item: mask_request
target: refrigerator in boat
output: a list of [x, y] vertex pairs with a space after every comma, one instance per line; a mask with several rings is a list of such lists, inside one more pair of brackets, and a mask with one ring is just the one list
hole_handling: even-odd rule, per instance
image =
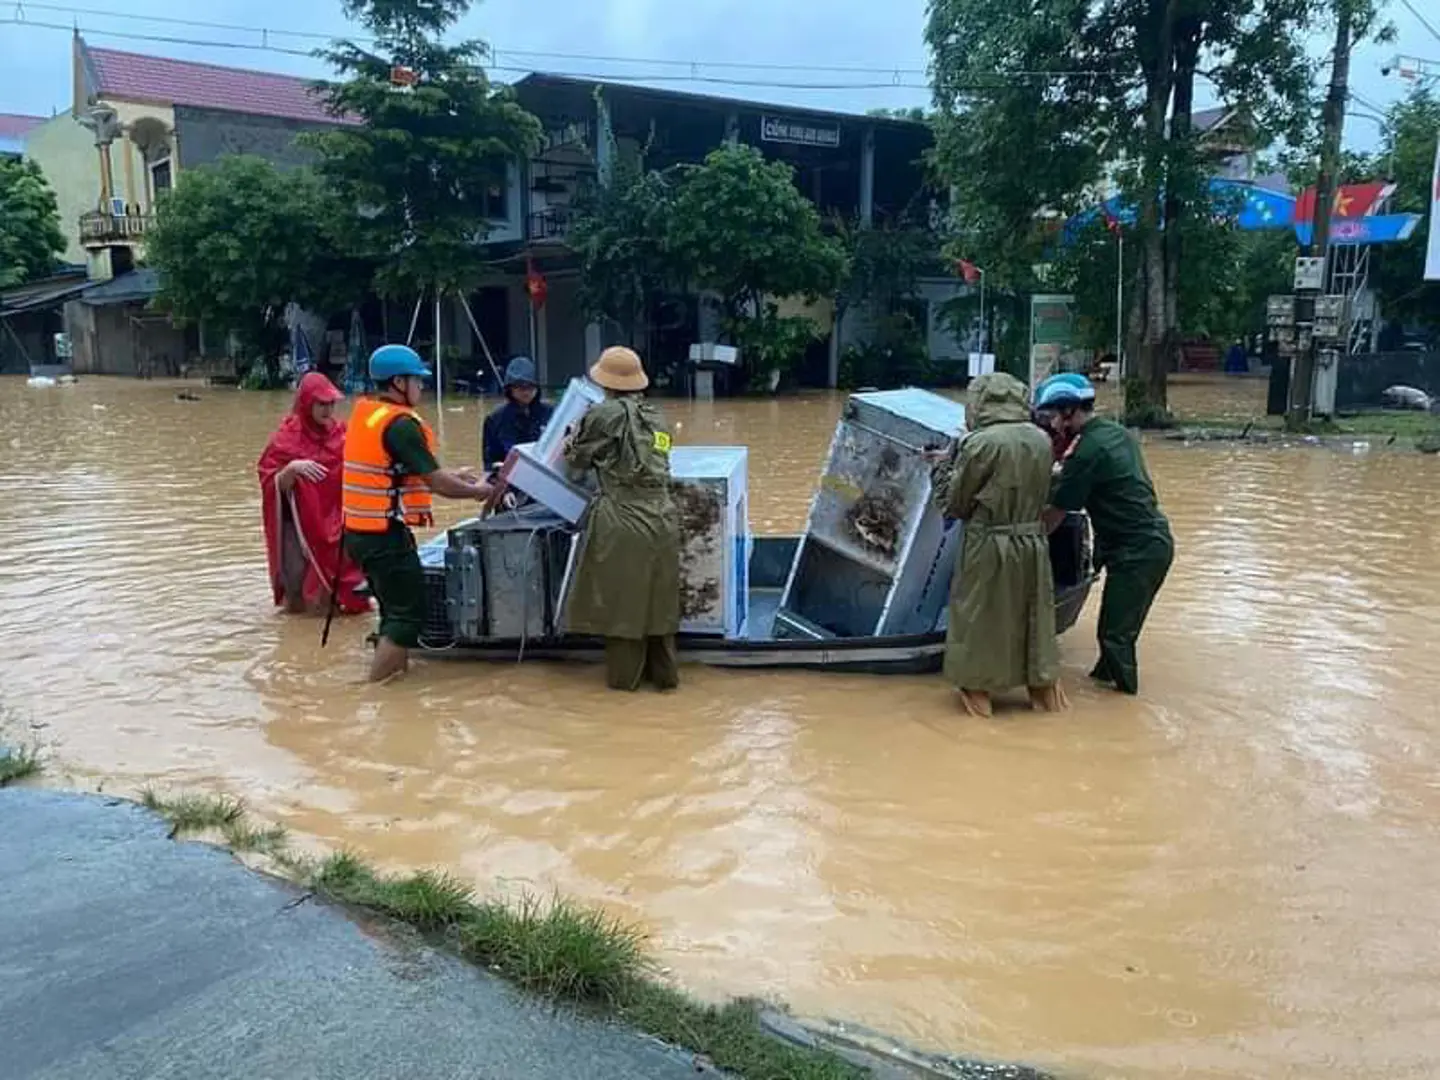
[[[680, 632], [738, 638], [744, 637], [749, 608], [749, 562], [752, 543], [748, 517], [748, 449], [744, 447], [686, 447], [673, 447], [670, 457], [672, 495], [680, 526]], [[584, 541], [583, 533], [571, 554], [562, 589], [562, 611], [575, 577]]]
[[571, 379], [540, 436], [532, 446], [533, 457], [554, 471], [563, 472], [563, 443], [566, 431], [576, 424], [590, 408], [604, 400], [604, 390], [587, 378], [577, 377]]
[[561, 583], [575, 536], [567, 521], [540, 505], [535, 504], [466, 521], [448, 529], [443, 556], [446, 618], [453, 640], [461, 643], [494, 640], [544, 640], [556, 637]]
[[930, 468], [923, 456], [925, 451], [950, 445], [965, 429], [964, 405], [919, 388], [853, 394], [843, 409], [776, 616], [775, 636], [789, 638], [870, 637], [933, 632], [946, 607], [962, 527], [959, 522], [945, 520], [931, 497]]
[[681, 526], [681, 632], [738, 638], [744, 634], [748, 611], [748, 577], [751, 537], [748, 518], [748, 448], [736, 446], [717, 447], [674, 447], [671, 453], [671, 487]]

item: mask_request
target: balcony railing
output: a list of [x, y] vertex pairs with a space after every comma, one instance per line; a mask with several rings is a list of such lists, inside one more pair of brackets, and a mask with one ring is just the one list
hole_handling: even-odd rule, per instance
[[569, 207], [553, 206], [528, 215], [527, 228], [527, 239], [536, 242], [562, 242], [566, 239], [573, 220], [573, 213]]
[[117, 214], [101, 211], [91, 211], [81, 215], [79, 221], [80, 238], [83, 245], [97, 245], [135, 243], [143, 239], [153, 219], [148, 215], [135, 213]]

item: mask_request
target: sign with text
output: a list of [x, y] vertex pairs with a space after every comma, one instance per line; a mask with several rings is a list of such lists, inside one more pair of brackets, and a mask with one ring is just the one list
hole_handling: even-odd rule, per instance
[[838, 124], [825, 124], [767, 115], [761, 118], [761, 141], [827, 148], [837, 148], [840, 144], [840, 128]]
[[1032, 296], [1031, 305], [1030, 363], [1029, 382], [1032, 389], [1049, 376], [1061, 370], [1061, 360], [1069, 347], [1073, 330], [1073, 315], [1074, 297], [1070, 295], [1052, 295], [1038, 294]]

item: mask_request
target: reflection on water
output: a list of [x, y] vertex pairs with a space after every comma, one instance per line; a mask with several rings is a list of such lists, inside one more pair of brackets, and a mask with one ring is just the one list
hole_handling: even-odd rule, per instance
[[[1440, 912], [1438, 676], [1430, 629], [1440, 623], [1440, 461], [1310, 450], [1150, 447], [1150, 459], [1177, 534], [1180, 555], [1142, 643], [1143, 698], [1127, 702], [1084, 686], [1095, 607], [1062, 647], [1076, 710], [1056, 719], [1014, 710], [987, 724], [961, 717], [941, 679], [688, 671], [679, 695], [609, 696], [588, 668], [429, 664], [407, 681], [375, 691], [362, 685], [364, 620], [343, 620], [322, 653], [317, 622], [275, 614], [265, 582], [253, 461], [287, 399], [213, 389], [177, 402], [174, 386], [94, 379], [43, 392], [0, 381], [0, 424], [9, 446], [0, 471], [0, 607], [8, 655], [3, 700], [37, 722], [78, 781], [125, 789], [149, 781], [240, 792], [261, 812], [326, 845], [348, 845], [393, 868], [441, 864], [488, 889], [555, 888], [602, 902], [652, 929], [663, 961], [698, 992], [785, 996], [803, 1013], [848, 1018], [927, 1046], [1025, 1058], [1104, 1076], [1422, 1077], [1440, 1073]], [[750, 444], [755, 528], [798, 530], [841, 399], [668, 406], [682, 442]], [[1250, 381], [1180, 387], [1176, 397], [1208, 412], [1253, 410], [1264, 385]], [[475, 461], [480, 412], [470, 402], [441, 416], [446, 461]]]

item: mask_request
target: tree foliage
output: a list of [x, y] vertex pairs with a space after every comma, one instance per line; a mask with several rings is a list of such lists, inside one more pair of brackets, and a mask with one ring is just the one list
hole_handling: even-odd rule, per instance
[[246, 357], [274, 366], [289, 337], [283, 314], [291, 301], [321, 311], [353, 302], [363, 295], [368, 271], [341, 252], [327, 225], [341, 215], [338, 205], [316, 176], [308, 170], [283, 171], [259, 157], [225, 156], [213, 165], [187, 171], [184, 180], [158, 204], [155, 225], [147, 237], [146, 256], [161, 276], [161, 300], [179, 320], [204, 322], [208, 330], [236, 336]]
[[759, 150], [745, 145], [727, 145], [711, 152], [702, 166], [680, 166], [667, 248], [694, 285], [718, 293], [730, 320], [761, 314], [763, 298], [801, 295], [811, 300], [833, 294], [845, 274], [845, 254], [840, 244], [823, 232], [818, 211], [796, 188], [791, 167], [782, 162], [767, 162]]
[[[1380, 159], [1396, 185], [1392, 212], [1430, 214], [1430, 192], [1437, 142], [1440, 138], [1440, 100], [1423, 87], [1388, 110]], [[1432, 219], [1406, 242], [1376, 248], [1372, 253], [1372, 285], [1376, 288], [1385, 316], [1400, 322], [1440, 331], [1440, 282], [1423, 281], [1427, 230], [1440, 226]]]
[[[334, 114], [362, 121], [309, 137], [322, 155], [320, 171], [357, 213], [347, 214], [345, 236], [350, 249], [380, 265], [375, 287], [385, 295], [412, 293], [423, 287], [472, 290], [484, 275], [484, 254], [478, 245], [489, 233], [496, 199], [505, 197], [509, 171], [532, 152], [540, 137], [540, 123], [517, 102], [509, 89], [492, 85], [480, 64], [488, 48], [476, 40], [447, 46], [441, 38], [470, 7], [469, 0], [346, 0], [345, 11], [374, 37], [373, 48], [342, 40], [323, 54], [346, 79], [325, 87]], [[411, 86], [392, 85], [392, 71], [405, 68], [414, 80]]]
[[592, 315], [614, 321], [635, 344], [649, 332], [659, 299], [671, 289], [691, 288], [719, 295], [727, 339], [739, 346], [755, 383], [765, 385], [773, 371], [786, 369], [798, 360], [817, 329], [812, 320], [779, 314], [776, 298], [833, 296], [844, 279], [848, 264], [843, 243], [826, 234], [816, 207], [796, 189], [791, 168], [782, 162], [767, 162], [757, 149], [736, 145], [715, 149], [701, 165], [683, 165], [661, 171], [621, 165], [610, 182], [580, 200], [570, 242], [581, 255], [584, 302]]
[[60, 229], [56, 199], [38, 166], [32, 161], [0, 158], [0, 288], [6, 288], [46, 276], [54, 271], [59, 255], [65, 249], [65, 240]]
[[609, 185], [596, 185], [580, 197], [567, 241], [581, 259], [581, 300], [589, 316], [616, 324], [633, 347], [644, 349], [660, 297], [682, 277], [668, 245], [676, 189], [674, 175], [621, 163]]
[[1136, 206], [1134, 308], [1130, 348], [1138, 359], [1146, 408], [1159, 415], [1166, 408], [1165, 378], [1181, 336], [1181, 259], [1189, 234], [1185, 226], [1203, 206], [1206, 165], [1202, 138], [1191, 125], [1196, 79], [1203, 70], [1225, 100], [1242, 102], [1260, 137], [1304, 129], [1313, 71], [1305, 49], [1307, 32], [1326, 0], [1064, 0], [1018, 10], [1009, 0], [931, 0], [927, 28], [938, 108], [936, 164], [943, 178], [955, 185], [956, 245], [985, 252], [997, 284], [1029, 292], [1038, 286], [1033, 270], [1053, 248], [1056, 224], [1096, 198], [1097, 189], [1114, 185]]

